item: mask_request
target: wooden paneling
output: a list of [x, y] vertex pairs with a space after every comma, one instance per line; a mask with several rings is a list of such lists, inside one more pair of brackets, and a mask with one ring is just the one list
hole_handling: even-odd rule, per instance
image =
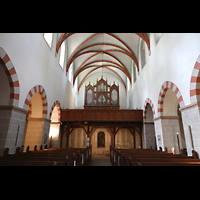
[[97, 110], [73, 109], [62, 109], [61, 112], [61, 121], [128, 121], [132, 122], [137, 121], [143, 121], [143, 110], [110, 110], [102, 109], [104, 110], [95, 109]]

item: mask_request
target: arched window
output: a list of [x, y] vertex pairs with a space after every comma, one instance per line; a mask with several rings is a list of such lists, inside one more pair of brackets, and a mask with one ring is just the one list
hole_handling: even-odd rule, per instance
[[98, 142], [97, 147], [100, 148], [105, 147], [105, 133], [101, 131], [101, 132], [98, 133]]
[[157, 44], [162, 36], [164, 34], [162, 33], [154, 33], [155, 40], [155, 44]]
[[133, 77], [134, 83], [137, 79], [137, 76], [136, 75], [137, 71], [136, 66], [137, 65], [133, 64]]
[[143, 69], [145, 64], [146, 64], [146, 59], [145, 48], [145, 44], [143, 39], [141, 42], [140, 52], [141, 64], [142, 69]]
[[44, 33], [44, 38], [51, 49], [52, 44], [53, 34], [54, 33]]
[[63, 42], [60, 49], [60, 56], [59, 63], [62, 68], [64, 67], [65, 53], [66, 45], [65, 47], [65, 42]]
[[68, 74], [69, 72], [68, 79], [71, 84], [73, 81], [73, 63], [72, 63], [69, 68]]

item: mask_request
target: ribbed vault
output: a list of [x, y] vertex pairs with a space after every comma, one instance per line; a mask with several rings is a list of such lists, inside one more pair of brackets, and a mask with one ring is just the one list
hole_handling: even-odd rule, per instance
[[67, 40], [68, 48], [68, 56], [66, 67], [66, 72], [68, 72], [69, 68], [73, 62], [75, 69], [73, 79], [73, 84], [75, 83], [77, 76], [80, 80], [78, 90], [82, 84], [88, 77], [88, 76], [97, 71], [103, 69], [101, 73], [108, 72], [116, 76], [121, 83], [126, 87], [125, 81], [127, 77], [132, 85], [131, 78], [131, 65], [133, 61], [139, 73], [138, 51], [139, 41], [143, 39], [146, 44], [149, 51], [150, 51], [150, 42], [149, 37], [147, 33], [62, 33], [59, 38], [56, 47], [56, 53], [58, 53], [61, 46], [63, 42]]

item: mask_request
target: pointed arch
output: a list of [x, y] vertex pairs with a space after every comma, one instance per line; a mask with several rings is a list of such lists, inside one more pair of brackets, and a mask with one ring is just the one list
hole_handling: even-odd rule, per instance
[[[81, 86], [86, 78], [93, 72], [98, 69], [102, 67], [100, 66], [101, 67], [97, 67], [92, 70], [86, 74], [79, 85], [78, 90], [79, 91]], [[125, 83], [119, 74], [113, 70], [107, 67], [104, 67], [107, 69], [111, 71], [118, 76], [121, 81], [123, 84], [125, 88], [126, 91], [126, 84]]]
[[[136, 58], [134, 53], [130, 47], [123, 41], [117, 36], [113, 34], [109, 33], [105, 33], [116, 39], [120, 42], [128, 49], [130, 53], [134, 58], [135, 59], [133, 59], [137, 67], [139, 73], [139, 66], [137, 58]], [[101, 34], [100, 33], [96, 33], [90, 36], [90, 37], [86, 39], [74, 50], [69, 59], [66, 67], [66, 71], [68, 71], [69, 65], [70, 67], [71, 60], [75, 53], [88, 41], [97, 35]], [[62, 33], [60, 37], [56, 46], [56, 52], [57, 54], [62, 43], [63, 42], [72, 35], [76, 34], [74, 33]], [[134, 33], [143, 39], [147, 45], [149, 52], [150, 50], [150, 42], [149, 37], [147, 33]]]
[[[101, 65], [89, 65], [92, 63], [99, 62], [101, 61], [94, 61], [92, 62], [88, 64], [87, 64], [80, 69], [76, 71], [76, 72], [73, 79], [73, 84], [74, 84], [77, 77], [80, 73], [89, 68], [96, 67], [100, 68], [101, 67], [102, 67]], [[128, 78], [131, 84], [132, 79], [131, 81], [131, 77], [130, 74], [127, 74], [127, 71], [121, 68], [121, 66], [114, 62], [110, 61], [107, 61], [112, 63], [114, 64], [107, 64], [103, 65], [104, 68], [105, 67], [112, 67], [118, 69], [124, 73]], [[105, 60], [101, 60], [102, 62]]]

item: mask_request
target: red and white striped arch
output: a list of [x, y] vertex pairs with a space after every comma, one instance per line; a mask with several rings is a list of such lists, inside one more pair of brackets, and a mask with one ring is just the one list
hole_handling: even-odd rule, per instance
[[0, 47], [0, 61], [5, 72], [8, 78], [10, 87], [10, 98], [9, 105], [13, 105], [18, 106], [19, 102], [20, 88], [19, 80], [14, 66], [10, 58], [4, 49]]
[[190, 84], [190, 99], [191, 103], [192, 103], [196, 102], [200, 100], [200, 72], [199, 74], [200, 70], [200, 56], [199, 56], [196, 62], [193, 70], [192, 73]]
[[150, 98], [147, 98], [145, 101], [143, 108], [143, 120], [146, 121], [146, 108], [148, 103], [149, 103], [152, 109], [153, 113], [153, 117], [155, 118], [155, 108], [153, 103]]
[[24, 103], [23, 108], [27, 110], [31, 99], [34, 94], [38, 92], [39, 92], [39, 95], [40, 93], [42, 99], [43, 105], [42, 117], [47, 119], [48, 105], [46, 93], [44, 88], [42, 87], [44, 86], [38, 85], [34, 87], [28, 92], [28, 93]]
[[60, 103], [57, 99], [57, 102], [56, 100], [51, 108], [50, 115], [49, 114], [49, 119], [51, 119], [52, 114], [55, 107], [56, 105], [58, 109], [58, 121], [60, 121], [61, 113], [61, 108]]
[[176, 95], [176, 96], [178, 99], [180, 107], [183, 107], [185, 104], [181, 93], [179, 89], [174, 83], [169, 81], [165, 81], [162, 86], [159, 94], [158, 103], [158, 116], [162, 116], [163, 114], [163, 108], [164, 98], [168, 89], [171, 89]]

